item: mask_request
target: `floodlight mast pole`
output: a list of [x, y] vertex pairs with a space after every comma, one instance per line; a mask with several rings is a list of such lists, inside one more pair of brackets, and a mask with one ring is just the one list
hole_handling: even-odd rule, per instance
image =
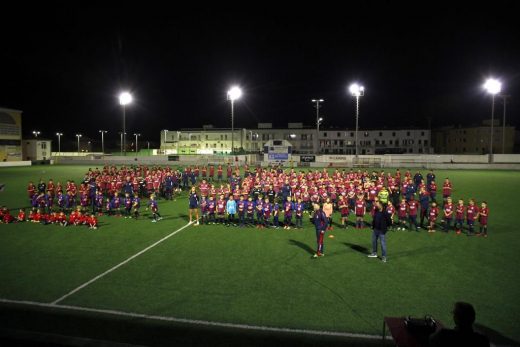
[[324, 99], [312, 99], [311, 101], [317, 105], [315, 105], [316, 109], [316, 145], [317, 143], [316, 150], [318, 154], [319, 152], [319, 126], [322, 119], [320, 119], [319, 114], [320, 105], [323, 101], [324, 103]]
[[502, 87], [501, 82], [492, 78], [488, 78], [483, 86], [488, 93], [492, 95], [491, 116], [490, 134], [489, 153], [489, 163], [493, 163], [493, 148], [494, 116], [495, 96], [500, 92]]

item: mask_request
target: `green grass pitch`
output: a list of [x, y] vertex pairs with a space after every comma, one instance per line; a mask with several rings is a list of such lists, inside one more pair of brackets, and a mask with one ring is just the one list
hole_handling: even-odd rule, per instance
[[[333, 230], [334, 238], [325, 238], [326, 256], [316, 260], [310, 259], [316, 244], [314, 231], [307, 218], [303, 230], [240, 228], [218, 226], [190, 226], [109, 274], [65, 299], [59, 304], [212, 321], [278, 327], [374, 334], [380, 334], [383, 316], [431, 315], [452, 327], [450, 311], [453, 303], [462, 299], [475, 305], [478, 323], [512, 339], [520, 340], [520, 282], [518, 216], [520, 189], [520, 171], [445, 171], [437, 170], [438, 182], [447, 175], [454, 184], [453, 196], [488, 201], [490, 210], [488, 239], [453, 234], [399, 231], [388, 233], [388, 264], [365, 256], [371, 247], [371, 230]], [[183, 226], [187, 223], [187, 199], [182, 197], [173, 202], [158, 201], [164, 219], [158, 223], [151, 223], [147, 212], [139, 221], [100, 216], [100, 229], [92, 231], [85, 227], [44, 226], [27, 223], [0, 225], [0, 298], [50, 303]], [[7, 185], [0, 195], [0, 204], [13, 208], [27, 206], [26, 185], [29, 180], [79, 181], [88, 168], [83, 166], [56, 166], [0, 169], [0, 182]]]

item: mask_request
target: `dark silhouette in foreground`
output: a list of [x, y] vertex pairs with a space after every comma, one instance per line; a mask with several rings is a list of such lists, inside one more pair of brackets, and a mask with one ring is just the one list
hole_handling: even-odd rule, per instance
[[472, 305], [464, 302], [458, 302], [454, 304], [453, 317], [455, 325], [455, 329], [442, 329], [430, 336], [430, 346], [433, 347], [461, 346], [484, 347], [489, 347], [490, 343], [487, 337], [483, 335], [473, 331], [473, 326], [476, 314]]

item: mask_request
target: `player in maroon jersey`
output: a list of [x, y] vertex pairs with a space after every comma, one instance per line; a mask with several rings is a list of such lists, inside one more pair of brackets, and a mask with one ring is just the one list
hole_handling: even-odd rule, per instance
[[339, 198], [338, 206], [340, 211], [341, 217], [341, 224], [346, 230], [348, 226], [348, 222], [349, 208], [347, 200], [344, 196], [340, 195]]
[[407, 229], [406, 225], [407, 215], [408, 206], [404, 197], [402, 197], [401, 202], [398, 206], [398, 212], [397, 210], [398, 215], [399, 223], [397, 230], [405, 230]]
[[363, 226], [364, 222], [364, 218], [366, 211], [366, 204], [362, 194], [358, 194], [357, 199], [355, 203], [355, 207], [356, 221], [356, 228], [360, 230]]
[[443, 204], [445, 204], [447, 200], [447, 198], [451, 196], [452, 192], [452, 185], [449, 179], [450, 178], [445, 178], [445, 181], [444, 181], [442, 190], [443, 194]]
[[444, 203], [443, 212], [444, 216], [443, 221], [444, 227], [443, 225], [443, 230], [447, 232], [450, 230], [454, 212], [454, 208], [451, 197], [447, 197], [445, 205]]
[[470, 199], [469, 202], [468, 206], [466, 210], [466, 220], [468, 227], [468, 231], [467, 236], [473, 236], [474, 234], [474, 223], [478, 216], [479, 211], [477, 205], [476, 207], [474, 199]]
[[435, 201], [434, 200], [431, 204], [431, 209], [430, 207], [429, 211], [428, 222], [429, 220], [428, 232], [432, 233], [435, 232], [435, 225], [437, 218], [439, 214], [439, 209]]
[[393, 223], [389, 226], [389, 229], [392, 228], [392, 230], [395, 230], [394, 225], [394, 218], [396, 210], [392, 202], [390, 201], [388, 201], [388, 203], [386, 207], [386, 211], [390, 217], [390, 221]]
[[482, 235], [487, 238], [487, 227], [488, 223], [489, 209], [486, 201], [481, 202], [481, 206], [478, 217], [480, 225], [479, 230], [480, 228], [480, 232], [476, 235], [478, 236]]
[[408, 203], [408, 212], [409, 224], [411, 230], [412, 226], [412, 224], [417, 232], [419, 230], [417, 223], [418, 202], [415, 200], [413, 195], [411, 195], [409, 200]]
[[459, 199], [455, 211], [456, 215], [455, 226], [456, 234], [460, 234], [463, 228], [465, 211], [466, 211], [466, 207], [464, 205], [464, 201], [461, 199]]
[[217, 223], [222, 224], [224, 224], [225, 220], [224, 221], [226, 206], [226, 202], [224, 199], [224, 195], [220, 195], [220, 199], [218, 200], [216, 204], [217, 216]]

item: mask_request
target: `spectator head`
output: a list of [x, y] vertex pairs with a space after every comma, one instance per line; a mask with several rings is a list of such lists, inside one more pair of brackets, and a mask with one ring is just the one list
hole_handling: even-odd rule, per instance
[[453, 318], [455, 323], [457, 327], [464, 329], [471, 328], [475, 320], [476, 313], [472, 305], [468, 303], [464, 302], [456, 302], [454, 306], [453, 313]]

